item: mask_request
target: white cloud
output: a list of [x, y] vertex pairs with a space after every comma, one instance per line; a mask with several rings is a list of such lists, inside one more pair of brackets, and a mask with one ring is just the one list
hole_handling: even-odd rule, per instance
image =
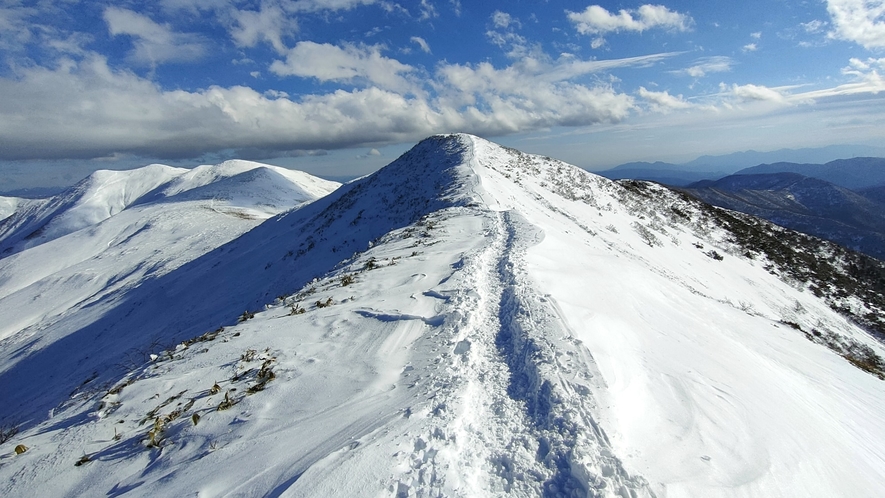
[[830, 97], [856, 95], [861, 94], [871, 94], [875, 95], [881, 92], [885, 92], [885, 79], [875, 70], [859, 74], [853, 82], [843, 84], [835, 87], [796, 94], [791, 96], [792, 100], [802, 102], [806, 102]]
[[280, 151], [334, 148], [373, 142], [414, 140], [438, 131], [458, 128], [447, 124], [444, 116], [430, 108], [426, 102], [376, 88], [348, 92], [341, 90], [325, 95], [307, 96], [298, 101], [278, 96], [270, 98], [247, 87], [222, 88], [215, 86], [197, 92], [163, 91], [153, 83], [129, 72], [111, 70], [103, 58], [95, 56], [79, 63], [69, 62], [54, 70], [36, 67], [25, 69], [19, 79], [0, 79], [0, 155], [0, 159], [47, 158], [91, 158], [108, 156], [116, 152], [163, 158], [197, 157], [202, 154], [240, 148], [262, 149]]
[[293, 97], [279, 91], [259, 92], [241, 85], [228, 88], [213, 86], [200, 91], [164, 90], [151, 81], [129, 72], [110, 69], [105, 59], [95, 53], [78, 62], [69, 60], [55, 68], [27, 67], [14, 79], [0, 78], [0, 159], [59, 158], [93, 158], [123, 154], [144, 155], [157, 158], [183, 158], [234, 150], [266, 151], [267, 157], [290, 154], [297, 150], [329, 149], [376, 143], [391, 143], [417, 140], [433, 133], [463, 131], [491, 136], [557, 126], [575, 126], [624, 119], [634, 108], [634, 99], [603, 84], [578, 84], [570, 79], [614, 67], [639, 66], [670, 56], [666, 54], [613, 61], [584, 61], [571, 57], [553, 61], [528, 59], [500, 69], [489, 64], [440, 66], [431, 85], [436, 92], [410, 96], [407, 92], [380, 87], [387, 82], [374, 71], [385, 72], [395, 80], [410, 67], [379, 55], [379, 47], [342, 47], [300, 44], [289, 53], [333, 61], [325, 66], [306, 62], [303, 67], [279, 63], [278, 68], [329, 81], [363, 78], [375, 87]]
[[696, 78], [700, 78], [705, 76], [710, 73], [727, 72], [731, 70], [733, 64], [733, 60], [726, 56], [713, 56], [696, 60], [694, 65], [684, 69], [676, 71], [672, 71], [673, 74], [681, 74], [690, 76]]
[[831, 37], [854, 42], [868, 49], [885, 48], [885, 0], [827, 0], [827, 7], [832, 19], [834, 30], [827, 34]]
[[743, 46], [742, 49], [745, 52], [752, 52], [758, 50], [758, 47], [756, 43], [751, 43]]
[[720, 83], [720, 88], [728, 94], [742, 101], [764, 101], [780, 103], [786, 103], [787, 100], [784, 94], [777, 90], [764, 86], [751, 84], [741, 85], [734, 84], [730, 87]]
[[30, 18], [37, 13], [36, 9], [10, 3], [0, 6], [0, 49], [12, 51], [21, 49], [22, 46], [32, 39], [33, 35], [31, 31], [35, 26], [30, 22]]
[[649, 29], [656, 28], [683, 32], [690, 30], [693, 20], [689, 15], [670, 10], [666, 6], [646, 4], [635, 10], [622, 9], [615, 14], [598, 5], [590, 5], [582, 12], [576, 12], [566, 11], [568, 19], [573, 23], [579, 33], [587, 35], [596, 35], [591, 45], [597, 48], [605, 43], [602, 35], [612, 32], [627, 31], [642, 32]]
[[427, 42], [421, 37], [414, 36], [409, 39], [414, 43], [417, 44], [423, 52], [430, 54], [431, 50]]
[[685, 100], [682, 95], [673, 96], [666, 91], [662, 92], [650, 91], [641, 86], [639, 89], [639, 96], [650, 103], [652, 110], [665, 113], [674, 110], [691, 108], [693, 105]]
[[107, 7], [102, 15], [108, 26], [109, 32], [112, 36], [125, 35], [132, 37], [134, 47], [129, 56], [135, 62], [140, 64], [151, 65], [167, 62], [179, 62], [195, 60], [203, 56], [206, 50], [205, 44], [201, 38], [195, 35], [174, 32], [169, 26], [161, 25], [155, 22], [148, 17], [130, 10], [114, 7]]
[[820, 33], [823, 27], [827, 24], [819, 20], [813, 20], [806, 23], [800, 23], [800, 27], [806, 32], [811, 34]]
[[506, 51], [508, 56], [512, 58], [520, 58], [526, 56], [530, 51], [528, 46], [528, 42], [526, 38], [514, 32], [500, 32], [491, 30], [486, 32], [486, 36], [488, 37], [490, 42]]
[[72, 33], [63, 38], [55, 38], [46, 40], [45, 45], [60, 53], [70, 55], [83, 56], [89, 52], [85, 47], [94, 40], [94, 36], [84, 33]]
[[633, 97], [615, 92], [610, 86], [602, 84], [585, 85], [572, 81], [580, 77], [620, 67], [638, 67], [650, 65], [677, 54], [667, 53], [616, 60], [583, 60], [567, 55], [556, 60], [540, 57], [525, 57], [504, 68], [497, 68], [487, 62], [476, 64], [445, 64], [438, 67], [435, 89], [439, 95], [440, 109], [463, 109], [462, 115], [475, 117], [491, 130], [501, 129], [514, 131], [556, 126], [575, 126], [606, 122], [617, 122], [626, 117], [636, 106]]
[[518, 20], [514, 18], [509, 14], [501, 11], [496, 10], [491, 16], [492, 24], [497, 28], [502, 29], [506, 29], [512, 26], [517, 28], [522, 26], [521, 25]]
[[879, 74], [878, 70], [885, 70], [885, 58], [870, 58], [863, 60], [851, 58], [848, 66], [842, 69], [843, 74], [852, 77], [853, 81], [828, 88], [798, 92], [794, 92], [801, 86], [785, 87], [769, 87], [751, 84], [741, 85], [734, 84], [729, 86], [724, 83], [720, 83], [721, 96], [734, 98], [741, 102], [768, 102], [783, 105], [805, 105], [812, 104], [819, 100], [828, 98], [867, 94], [875, 95], [881, 92], [885, 92], [885, 79]]
[[454, 14], [458, 17], [460, 17], [461, 13], [461, 5], [460, 0], [450, 0], [450, 3], [452, 7]]
[[[251, 48], [262, 42], [267, 42], [279, 53], [285, 52], [287, 48], [283, 40], [298, 30], [298, 15], [345, 11], [362, 6], [376, 5], [386, 11], [405, 10], [397, 4], [383, 0], [263, 0], [255, 2], [244, 2], [240, 0], [161, 0], [160, 4], [166, 13], [174, 14], [183, 10], [195, 13], [205, 11], [214, 13], [217, 21], [228, 28], [231, 36], [237, 46]], [[250, 6], [247, 8], [238, 8], [244, 3]]]
[[297, 30], [297, 23], [294, 18], [289, 18], [278, 6], [263, 4], [259, 11], [241, 10], [232, 11], [233, 24], [231, 28], [231, 36], [239, 47], [253, 47], [261, 41], [265, 41], [273, 46], [276, 51], [280, 53], [285, 52], [286, 48], [282, 40], [287, 35]]
[[842, 73], [845, 74], [857, 76], [862, 76], [876, 70], [876, 68], [885, 70], [885, 58], [869, 58], [865, 61], [857, 58], [851, 58], [849, 61], [849, 66], [842, 69]]
[[437, 11], [435, 6], [428, 0], [421, 0], [420, 7], [419, 9], [421, 13], [419, 20], [425, 20], [435, 18], [439, 15]]
[[437, 71], [440, 82], [436, 83], [439, 91], [448, 91], [455, 90], [464, 94], [489, 93], [497, 91], [508, 93], [530, 92], [531, 89], [523, 87], [565, 84], [571, 80], [588, 75], [625, 67], [647, 67], [679, 53], [662, 53], [652, 55], [610, 60], [582, 60], [570, 55], [566, 55], [555, 61], [548, 58], [534, 57], [525, 57], [502, 69], [498, 69], [489, 63], [481, 63], [473, 65], [447, 64], [441, 65]]
[[413, 67], [381, 55], [382, 45], [367, 46], [345, 45], [341, 47], [329, 44], [321, 44], [309, 41], [302, 41], [288, 51], [285, 62], [277, 60], [271, 64], [270, 70], [280, 76], [292, 75], [307, 78], [315, 78], [323, 82], [330, 81], [356, 83], [365, 82], [385, 89], [406, 92], [413, 90], [415, 86], [403, 76], [414, 71]]
[[576, 126], [624, 119], [634, 107], [633, 99], [628, 95], [618, 93], [609, 87], [601, 85], [587, 86], [563, 80], [551, 80], [551, 76], [531, 63], [522, 63], [498, 69], [487, 63], [473, 65], [453, 64], [442, 66], [438, 70], [440, 78], [438, 85], [440, 107], [444, 109], [462, 109], [459, 120], [474, 121], [473, 126], [484, 133], [507, 132], [556, 126]]
[[750, 34], [751, 38], [756, 39], [761, 39], [762, 33], [760, 32], [754, 32]]

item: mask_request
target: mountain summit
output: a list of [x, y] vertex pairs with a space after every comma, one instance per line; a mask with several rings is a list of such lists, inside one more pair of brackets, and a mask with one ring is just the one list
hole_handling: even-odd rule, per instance
[[[554, 159], [521, 153], [468, 134], [429, 137], [386, 167], [310, 203], [272, 217], [246, 233], [173, 268], [123, 286], [68, 311], [9, 330], [0, 346], [0, 417], [9, 436], [0, 465], [0, 492], [5, 496], [109, 495], [292, 496], [875, 496], [885, 485], [885, 367], [882, 356], [885, 268], [880, 262], [751, 217], [718, 209], [653, 183], [607, 180]], [[44, 305], [37, 290], [24, 285], [15, 293], [38, 314]], [[72, 277], [44, 282], [44, 291], [77, 285]], [[76, 232], [52, 242], [60, 251]]]

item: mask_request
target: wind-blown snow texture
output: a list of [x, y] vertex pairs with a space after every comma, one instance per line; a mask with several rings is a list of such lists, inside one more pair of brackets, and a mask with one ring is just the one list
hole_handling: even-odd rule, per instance
[[[778, 263], [741, 245], [725, 227], [756, 223], [740, 217], [724, 224], [709, 207], [656, 185], [612, 182], [552, 159], [523, 154], [465, 134], [429, 138], [387, 167], [300, 208], [275, 216], [234, 240], [118, 287], [107, 281], [95, 303], [54, 303], [55, 315], [41, 315], [43, 292], [54, 292], [52, 302], [79, 285], [85, 268], [33, 290], [19, 259], [55, 242], [61, 252], [84, 229], [4, 259], [3, 294], [29, 296], [32, 318], [5, 327], [0, 353], [0, 404], [4, 421], [22, 430], [0, 448], [0, 494], [7, 496], [797, 496], [875, 496], [885, 485], [885, 383], [834, 352], [868, 351], [882, 355], [881, 344], [833, 308], [855, 315], [880, 312], [877, 301], [813, 291]], [[11, 449], [18, 443], [29, 448], [18, 456]], [[95, 269], [95, 280], [115, 266]]]

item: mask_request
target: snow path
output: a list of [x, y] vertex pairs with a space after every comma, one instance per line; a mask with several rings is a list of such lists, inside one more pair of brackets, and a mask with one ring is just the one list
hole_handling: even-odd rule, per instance
[[446, 324], [452, 329], [453, 376], [461, 387], [441, 392], [434, 400], [433, 414], [438, 415], [414, 442], [415, 451], [407, 457], [419, 479], [398, 483], [400, 496], [435, 496], [440, 489], [448, 496], [629, 496], [650, 496], [642, 479], [629, 477], [611, 452], [606, 438], [589, 413], [590, 391], [584, 384], [592, 375], [586, 369], [591, 359], [570, 336], [555, 344], [548, 337], [566, 335], [551, 303], [533, 292], [528, 284], [523, 258], [526, 248], [540, 240], [543, 235], [514, 212], [488, 211], [483, 234], [487, 242], [479, 251], [465, 256], [456, 275], [459, 290], [445, 292], [454, 318]]

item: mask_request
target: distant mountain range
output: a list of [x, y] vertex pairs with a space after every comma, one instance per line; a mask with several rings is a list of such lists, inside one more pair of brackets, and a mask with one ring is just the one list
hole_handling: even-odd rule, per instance
[[[820, 165], [865, 158], [878, 160], [885, 157], [885, 148], [868, 146], [847, 146], [841, 145], [818, 148], [796, 149], [785, 149], [769, 152], [748, 151], [718, 156], [703, 156], [683, 164], [677, 164], [662, 162], [630, 162], [596, 173], [611, 179], [634, 179], [654, 181], [671, 186], [685, 186], [701, 180], [715, 180], [731, 174], [790, 171], [814, 177], [819, 177], [808, 171], [801, 171], [808, 165]], [[780, 165], [772, 171], [743, 171], [750, 168], [775, 164]], [[840, 163], [832, 166], [838, 168], [846, 166]], [[786, 167], [787, 163], [795, 166]], [[821, 178], [830, 181], [829, 178]]]
[[822, 164], [802, 164], [782, 162], [770, 164], [763, 164], [738, 171], [736, 175], [750, 175], [789, 172], [823, 180], [850, 189], [860, 189], [885, 185], [885, 158], [871, 157], [855, 157], [857, 158], [835, 160]]
[[[733, 175], [714, 181], [706, 180], [690, 185], [684, 191], [711, 204], [761, 217], [785, 227], [834, 241], [844, 246], [885, 260], [885, 202], [885, 188], [879, 187], [857, 192], [831, 182], [790, 172], [777, 172], [762, 174], [743, 174]], [[845, 175], [843, 183], [852, 183], [850, 175]]]

